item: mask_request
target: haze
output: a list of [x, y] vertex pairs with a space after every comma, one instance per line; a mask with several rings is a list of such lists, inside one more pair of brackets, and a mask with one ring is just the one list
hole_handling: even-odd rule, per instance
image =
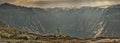
[[0, 0], [0, 4], [5, 3], [9, 3], [13, 4], [18, 5], [29, 7], [33, 7], [44, 8], [53, 8], [57, 7], [68, 8], [79, 8], [83, 6], [97, 7], [95, 6], [105, 8], [111, 5], [118, 4], [119, 4], [120, 0]]

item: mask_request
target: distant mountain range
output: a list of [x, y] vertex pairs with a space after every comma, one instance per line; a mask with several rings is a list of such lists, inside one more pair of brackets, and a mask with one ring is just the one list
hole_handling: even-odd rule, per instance
[[[101, 35], [114, 36], [120, 36], [119, 32], [118, 30], [117, 32], [117, 27], [119, 31], [119, 26], [120, 25], [113, 24], [115, 23], [111, 24], [110, 20], [118, 20], [120, 15], [119, 14], [119, 8], [118, 9], [116, 8], [111, 8], [111, 7], [115, 7], [114, 6], [109, 7], [109, 8], [103, 9], [105, 8], [91, 7], [84, 7], [77, 9], [72, 8], [74, 9], [60, 8], [49, 8], [45, 9], [39, 8], [32, 8], [32, 7], [30, 8], [21, 6], [17, 6], [12, 4], [6, 3], [0, 5], [0, 20], [2, 20], [8, 22], [9, 25], [18, 28], [25, 30], [29, 32], [33, 32], [42, 34], [45, 33], [56, 33], [57, 26], [60, 26], [61, 28], [61, 32], [62, 30], [61, 34], [65, 34], [73, 36], [85, 38], [90, 37], [94, 37], [95, 34], [99, 32], [97, 31], [100, 27], [98, 28], [99, 25], [98, 25], [101, 21], [105, 21], [106, 27], [105, 25], [105, 29], [106, 30], [102, 31]], [[111, 28], [115, 34], [116, 32], [116, 35], [113, 35], [113, 33], [111, 33]], [[113, 16], [117, 17], [114, 19], [108, 19], [113, 17], [115, 17]], [[114, 31], [112, 28], [112, 27], [116, 27]], [[119, 24], [119, 22], [116, 23]], [[119, 6], [115, 6], [116, 7], [117, 7]], [[118, 15], [113, 15], [116, 14]]]

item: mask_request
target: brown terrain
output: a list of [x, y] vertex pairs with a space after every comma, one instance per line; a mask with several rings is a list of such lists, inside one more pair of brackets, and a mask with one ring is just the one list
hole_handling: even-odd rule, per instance
[[82, 39], [78, 38], [65, 35], [59, 34], [46, 34], [42, 35], [31, 33], [24, 32], [23, 30], [20, 30], [13, 27], [8, 26], [3, 22], [0, 21], [0, 43], [120, 43], [120, 38], [118, 37], [104, 37], [90, 38]]

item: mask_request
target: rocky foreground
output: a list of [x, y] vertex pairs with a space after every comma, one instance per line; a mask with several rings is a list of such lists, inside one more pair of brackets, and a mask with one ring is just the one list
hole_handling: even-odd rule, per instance
[[92, 38], [82, 39], [74, 37], [66, 36], [68, 35], [54, 34], [47, 34], [41, 35], [30, 33], [25, 32], [21, 30], [16, 30], [15, 28], [7, 27], [0, 27], [0, 43], [120, 43], [120, 38], [118, 37], [102, 37]]

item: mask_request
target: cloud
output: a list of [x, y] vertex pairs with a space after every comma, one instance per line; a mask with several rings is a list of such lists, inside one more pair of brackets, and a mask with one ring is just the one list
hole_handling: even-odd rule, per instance
[[30, 7], [34, 7], [47, 8], [61, 7], [68, 8], [79, 8], [83, 6], [89, 6], [93, 7], [98, 6], [104, 6], [116, 4], [119, 4], [120, 0], [0, 0], [0, 3], [5, 3], [6, 2], [14, 4], [19, 5]]

